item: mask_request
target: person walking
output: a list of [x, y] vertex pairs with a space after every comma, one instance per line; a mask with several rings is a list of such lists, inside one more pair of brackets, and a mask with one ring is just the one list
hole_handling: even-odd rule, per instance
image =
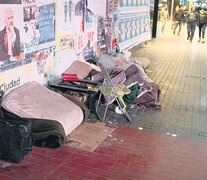
[[188, 13], [186, 17], [187, 21], [187, 39], [188, 41], [190, 38], [190, 42], [192, 42], [194, 35], [195, 30], [198, 19], [198, 15], [196, 11], [195, 12], [196, 8], [194, 7], [192, 7], [190, 12]]
[[202, 34], [202, 43], [203, 43], [206, 41], [204, 40], [205, 36], [205, 32], [207, 21], [207, 16], [204, 10], [205, 9], [201, 9], [199, 14], [198, 15], [198, 20], [199, 34], [199, 38], [198, 42], [200, 42], [201, 40], [201, 36]]
[[161, 14], [160, 19], [162, 24], [161, 27], [161, 32], [163, 35], [165, 27], [165, 26], [168, 19], [168, 11], [167, 4], [163, 4], [162, 9], [161, 7], [161, 12], [160, 16]]
[[175, 26], [173, 34], [175, 34], [177, 27], [179, 26], [178, 34], [176, 35], [179, 35], [181, 30], [182, 25], [182, 21], [184, 17], [184, 14], [182, 10], [182, 6], [179, 6], [179, 10], [176, 11], [174, 16]]

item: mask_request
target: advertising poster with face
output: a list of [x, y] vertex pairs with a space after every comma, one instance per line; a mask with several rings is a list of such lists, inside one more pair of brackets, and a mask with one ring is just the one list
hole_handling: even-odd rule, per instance
[[21, 61], [24, 57], [23, 28], [23, 15], [22, 6], [19, 4], [0, 4], [0, 72], [13, 68], [14, 68], [21, 65], [22, 63]]

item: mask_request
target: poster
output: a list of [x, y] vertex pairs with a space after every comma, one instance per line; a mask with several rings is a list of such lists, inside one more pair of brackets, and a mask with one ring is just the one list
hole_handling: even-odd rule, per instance
[[74, 26], [75, 34], [75, 49], [77, 54], [78, 54], [83, 50], [84, 42], [84, 17], [85, 1], [83, 0], [75, 0], [74, 5], [75, 10], [74, 21], [75, 21], [74, 24], [75, 28]]
[[97, 45], [96, 55], [98, 56], [103, 52], [107, 52], [107, 44], [106, 46], [107, 40], [107, 30], [106, 28], [108, 20], [109, 22], [109, 17], [107, 20], [106, 18], [107, 14], [109, 10], [109, 9], [106, 8], [106, 1], [98, 0], [88, 0], [88, 3], [87, 8], [90, 9], [91, 13], [92, 11], [93, 13], [96, 18], [96, 22], [95, 27], [96, 31], [96, 47]]
[[34, 0], [30, 1], [24, 0], [23, 3], [23, 12], [24, 16], [23, 20], [24, 24], [24, 49], [25, 59], [30, 59], [36, 62], [36, 70], [38, 75], [43, 76], [46, 82], [50, 74], [54, 74], [54, 68], [55, 46], [55, 4], [54, 0], [46, 0], [42, 1]]
[[75, 8], [74, 0], [56, 0], [56, 49], [59, 50], [68, 49], [70, 50], [74, 48], [74, 24], [75, 26], [74, 19], [74, 10], [75, 12], [74, 6]]
[[37, 25], [40, 26], [36, 28], [39, 28], [39, 33], [40, 35], [38, 39], [39, 43], [40, 44], [44, 44], [44, 47], [48, 46], [46, 47], [52, 46], [47, 43], [50, 42], [54, 42], [55, 40], [55, 3], [51, 3], [53, 4], [49, 4], [42, 6], [38, 7], [39, 9], [39, 15], [37, 19]]
[[24, 38], [25, 46], [25, 55], [35, 52], [41, 49], [48, 48], [55, 45], [55, 3], [47, 4], [40, 6], [34, 0], [33, 3], [28, 3], [25, 1], [23, 9], [24, 15], [24, 34], [25, 40]]
[[89, 61], [87, 62], [92, 62], [95, 58], [95, 54], [97, 46], [97, 21], [95, 12], [93, 10], [89, 5], [91, 1], [87, 1], [89, 2], [85, 4], [84, 13], [84, 36], [83, 49], [82, 53], [83, 53], [84, 60]]
[[150, 34], [149, 21], [149, 5], [148, 0], [120, 0], [119, 3], [118, 10], [114, 11], [114, 24], [117, 20], [118, 22], [118, 28], [119, 30], [117, 35], [117, 31], [114, 31], [113, 38], [114, 39], [118, 37], [118, 44], [121, 50], [125, 50], [131, 47], [136, 44], [139, 44], [151, 38]]
[[23, 31], [23, 25], [22, 18], [23, 20], [22, 6], [18, 4], [1, 4], [0, 7], [0, 72], [16, 67], [22, 64], [18, 62], [24, 58], [24, 47], [23, 38], [24, 40]]
[[121, 24], [119, 22], [118, 10], [119, 4], [119, 0], [114, 0], [113, 9], [112, 28], [113, 26], [112, 31], [112, 50], [111, 50], [113, 55], [117, 55], [116, 54], [119, 50], [118, 42], [119, 40], [122, 41], [121, 36], [119, 32], [121, 32]]
[[116, 0], [115, 2], [112, 0], [108, 0], [108, 6], [106, 6], [106, 15], [105, 22], [106, 26], [105, 24], [106, 30], [106, 43], [107, 53], [111, 53], [112, 52], [112, 48], [113, 32], [113, 19], [114, 7], [114, 3], [118, 3]]
[[78, 58], [84, 59], [86, 61], [90, 61], [90, 60], [95, 58], [95, 54], [97, 46], [97, 18], [94, 12], [90, 8], [88, 4], [89, 4], [89, 0], [87, 4], [85, 0], [80, 0], [75, 3], [75, 48]]

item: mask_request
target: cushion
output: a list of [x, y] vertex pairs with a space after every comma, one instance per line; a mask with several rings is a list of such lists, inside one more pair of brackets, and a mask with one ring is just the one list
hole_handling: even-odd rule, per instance
[[80, 107], [60, 94], [50, 90], [44, 86], [34, 81], [26, 84], [4, 95], [2, 101], [2, 107], [8, 111], [12, 113], [24, 118], [31, 118], [46, 119], [55, 120], [62, 124], [65, 131], [66, 136], [72, 132], [76, 127], [80, 125], [83, 120], [84, 116], [82, 111]]
[[93, 68], [89, 65], [83, 62], [76, 60], [78, 61], [74, 61], [71, 65], [64, 73], [67, 74], [77, 74], [77, 75], [79, 79], [83, 79], [86, 78], [92, 69]]

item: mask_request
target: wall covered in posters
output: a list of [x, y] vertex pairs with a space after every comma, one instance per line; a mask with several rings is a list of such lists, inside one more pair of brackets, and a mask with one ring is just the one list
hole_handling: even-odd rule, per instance
[[118, 0], [120, 1], [115, 0], [114, 3], [114, 17], [113, 21], [114, 27], [114, 33], [113, 42], [118, 42], [119, 45], [121, 50], [122, 50], [126, 49], [135, 44], [138, 44], [151, 38], [150, 32], [149, 5], [149, 0]]
[[0, 1], [0, 88], [5, 91], [11, 89], [29, 81], [35, 80], [41, 83], [45, 84], [54, 78], [59, 76], [63, 72], [76, 60], [89, 61], [103, 53], [113, 53], [119, 45], [122, 51], [136, 43], [140, 43], [150, 38], [149, 19], [149, 5], [148, 0], [11, 0]]

